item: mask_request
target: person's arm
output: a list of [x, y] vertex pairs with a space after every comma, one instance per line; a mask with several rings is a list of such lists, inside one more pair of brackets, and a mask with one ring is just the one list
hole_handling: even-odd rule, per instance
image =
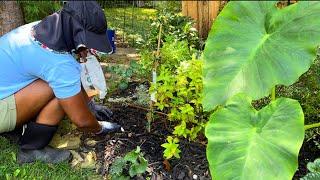
[[96, 133], [100, 131], [101, 127], [98, 122], [90, 111], [88, 107], [84, 96], [82, 91], [80, 91], [77, 95], [64, 99], [59, 99], [59, 102], [62, 107], [67, 115], [71, 120], [79, 129], [84, 131]]

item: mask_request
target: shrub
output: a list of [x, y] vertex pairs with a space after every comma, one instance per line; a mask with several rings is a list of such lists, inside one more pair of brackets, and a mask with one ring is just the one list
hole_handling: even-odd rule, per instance
[[163, 66], [161, 67], [159, 75], [157, 79], [157, 83], [152, 85], [149, 92], [156, 92], [156, 97], [157, 101], [155, 104], [156, 108], [167, 111], [169, 120], [175, 122], [176, 126], [174, 130], [173, 134], [179, 137], [189, 138], [189, 140], [195, 140], [198, 135], [203, 129], [205, 125], [206, 118], [203, 114], [201, 101], [203, 84], [202, 79], [202, 61], [194, 58], [192, 60], [186, 61], [182, 61], [175, 71], [173, 72], [169, 69]]
[[20, 1], [22, 8], [24, 16], [25, 22], [28, 23], [40, 20], [53, 13], [60, 9], [62, 4], [58, 1]]

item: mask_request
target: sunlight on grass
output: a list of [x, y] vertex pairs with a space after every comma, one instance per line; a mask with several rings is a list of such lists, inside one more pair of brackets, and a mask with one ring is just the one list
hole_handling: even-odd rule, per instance
[[17, 149], [17, 145], [11, 143], [5, 138], [0, 136], [0, 179], [58, 179], [56, 180], [65, 179], [92, 179], [96, 178], [97, 180], [97, 176], [92, 170], [88, 170], [78, 169], [80, 170], [72, 169], [67, 162], [54, 165], [50, 164], [46, 164], [38, 162], [37, 163], [27, 164], [21, 165], [17, 164], [16, 159]]
[[151, 23], [149, 19], [155, 17], [156, 15], [157, 10], [148, 8], [124, 7], [126, 8], [106, 8], [104, 9], [105, 13], [108, 23], [108, 28], [111, 29], [115, 29], [118, 36], [118, 38], [122, 39], [122, 41], [133, 43], [143, 37], [148, 29], [150, 27]]

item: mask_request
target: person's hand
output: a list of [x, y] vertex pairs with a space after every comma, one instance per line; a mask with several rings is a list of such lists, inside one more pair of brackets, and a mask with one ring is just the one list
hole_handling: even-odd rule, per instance
[[119, 125], [118, 124], [105, 121], [98, 121], [99, 125], [100, 123], [101, 129], [98, 133], [95, 134], [98, 135], [105, 135], [109, 133], [113, 133], [115, 132], [122, 131], [122, 127]]
[[111, 118], [113, 114], [113, 112], [105, 106], [96, 104], [95, 103], [92, 99], [88, 104], [88, 106], [90, 110], [94, 115], [98, 121], [105, 121], [111, 119]]

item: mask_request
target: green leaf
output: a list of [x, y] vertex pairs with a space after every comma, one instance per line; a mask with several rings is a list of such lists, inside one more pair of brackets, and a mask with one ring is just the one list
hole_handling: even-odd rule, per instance
[[174, 129], [174, 130], [173, 134], [179, 136], [184, 136], [182, 137], [186, 138], [188, 134], [186, 133], [188, 133], [186, 125], [186, 122], [184, 121], [182, 121], [180, 125], [177, 125]]
[[170, 136], [168, 136], [167, 139], [167, 143], [162, 144], [161, 146], [165, 148], [164, 152], [163, 153], [164, 157], [167, 159], [169, 159], [173, 157], [180, 158], [179, 152], [180, 154], [181, 150], [179, 148], [179, 143], [178, 145], [179, 141], [178, 138], [174, 138]]
[[127, 161], [131, 162], [132, 163], [136, 163], [137, 159], [139, 155], [139, 154], [134, 151], [136, 150], [134, 150], [130, 152], [125, 155], [124, 160]]
[[112, 177], [111, 175], [111, 180], [128, 180], [131, 178], [129, 176], [121, 175], [113, 175]]
[[124, 167], [125, 169], [126, 161], [122, 158], [117, 158], [113, 163], [111, 167], [110, 168], [110, 174], [114, 176], [117, 175], [115, 176], [120, 176], [122, 174]]
[[317, 159], [313, 162], [309, 162], [307, 165], [308, 170], [311, 172], [316, 172], [320, 173], [320, 158]]
[[142, 151], [141, 150], [140, 146], [137, 146], [135, 152], [135, 153], [139, 153], [138, 154]]
[[129, 173], [130, 177], [134, 177], [136, 175], [144, 173], [146, 171], [148, 164], [147, 160], [140, 156], [139, 158], [139, 162], [141, 163], [136, 163], [131, 165], [129, 171]]
[[309, 173], [305, 176], [302, 178], [300, 179], [303, 180], [319, 180], [320, 178], [320, 172], [316, 172], [314, 173]]
[[13, 177], [17, 177], [20, 173], [21, 170], [19, 169], [17, 169], [15, 170], [13, 175], [15, 176]]
[[212, 110], [218, 105], [224, 104], [229, 98], [238, 93], [245, 93], [254, 99], [258, 99], [268, 95], [272, 87], [278, 84], [290, 85], [296, 81], [302, 74], [308, 70], [316, 56], [316, 47], [320, 41], [320, 2], [299, 2], [282, 9], [276, 7], [276, 1], [261, 1], [257, 2], [243, 1], [234, 1], [227, 4], [217, 18], [214, 23], [206, 43], [203, 59], [204, 59], [204, 95], [203, 102], [205, 110]]
[[298, 101], [286, 98], [280, 98], [274, 101], [259, 111], [256, 111], [251, 105], [251, 98], [243, 94], [238, 94], [229, 100], [224, 108], [218, 109], [215, 113], [211, 115], [210, 120], [206, 128], [205, 134], [208, 139], [207, 156], [209, 162], [211, 174], [214, 179], [221, 180], [233, 179], [246, 180], [257, 179], [264, 180], [275, 179], [288, 180], [292, 178], [298, 166], [298, 154], [304, 138], [304, 114]]

